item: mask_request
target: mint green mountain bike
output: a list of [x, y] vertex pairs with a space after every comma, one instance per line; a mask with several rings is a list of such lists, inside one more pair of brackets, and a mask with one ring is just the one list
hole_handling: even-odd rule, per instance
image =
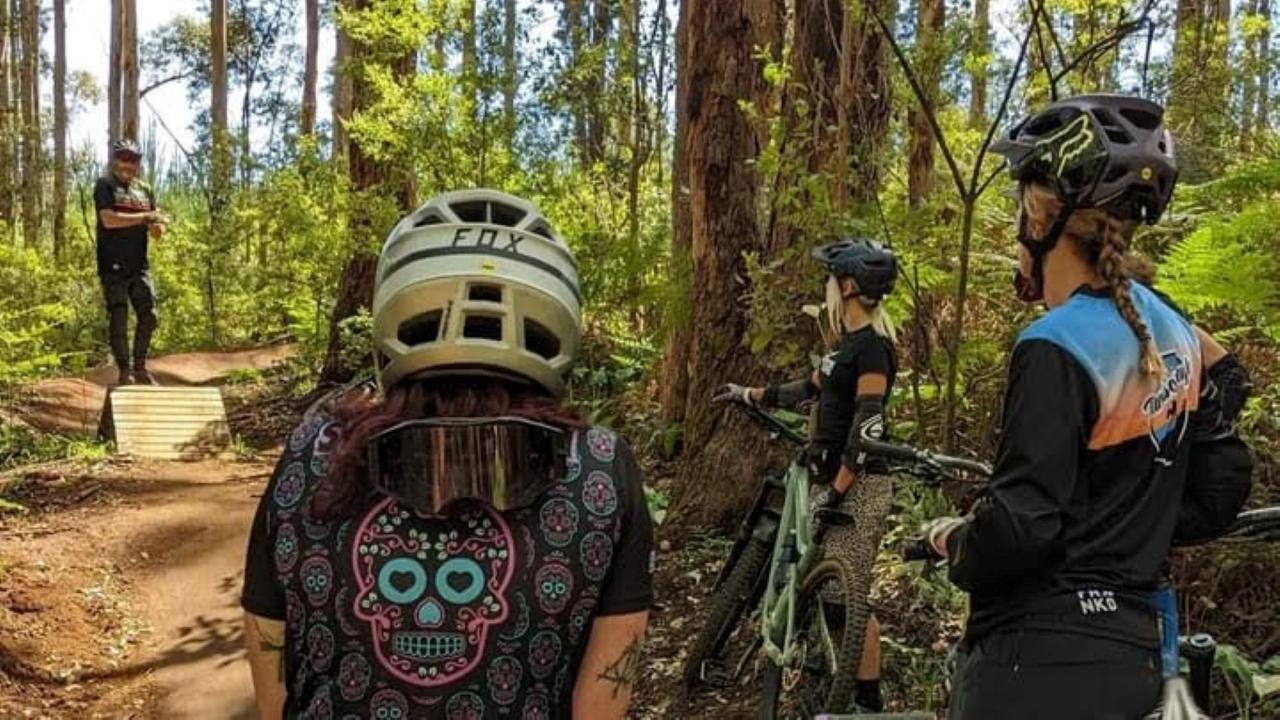
[[[864, 475], [854, 483], [840, 514], [827, 518], [817, 531], [811, 520], [809, 473], [801, 457], [791, 463], [784, 477], [765, 476], [752, 508], [741, 525], [727, 561], [711, 591], [714, 598], [709, 618], [697, 637], [685, 667], [684, 680], [688, 692], [704, 684], [730, 685], [737, 682], [762, 652], [765, 665], [760, 717], [814, 717], [820, 714], [852, 711], [856, 669], [862, 653], [866, 626], [870, 614], [869, 597], [874, 560], [886, 529], [892, 501], [892, 474], [903, 474], [931, 483], [990, 473], [983, 464], [887, 443], [865, 445], [868, 453], [891, 461], [891, 475]], [[754, 407], [740, 406], [749, 416], [769, 429], [771, 435], [802, 447], [807, 439], [773, 416]], [[923, 714], [887, 714], [867, 717], [895, 718], [931, 717]]]

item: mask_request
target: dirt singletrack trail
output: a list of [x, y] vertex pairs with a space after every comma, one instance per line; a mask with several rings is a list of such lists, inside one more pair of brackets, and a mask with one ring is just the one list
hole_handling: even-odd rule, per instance
[[251, 684], [244, 658], [238, 601], [248, 529], [271, 467], [263, 462], [230, 463], [212, 461], [195, 463], [137, 462], [66, 482], [71, 500], [92, 490], [92, 501], [0, 527], [0, 557], [7, 566], [0, 578], [0, 669], [20, 680], [11, 693], [0, 683], [0, 717], [207, 718], [255, 719]]
[[[0, 476], [0, 491], [27, 509], [23, 514], [0, 515], [0, 718], [94, 718], [248, 720], [257, 717], [243, 646], [239, 600], [248, 530], [278, 451], [267, 446], [252, 458], [173, 462], [116, 457], [93, 463], [62, 463], [15, 470]], [[50, 379], [29, 387], [19, 407], [7, 409], [28, 425], [82, 437], [92, 436], [114, 371], [101, 367], [78, 378]], [[157, 358], [150, 363], [163, 385], [220, 385], [236, 371], [267, 371], [296, 352], [290, 345], [231, 352], [195, 353]], [[293, 421], [288, 402], [270, 403], [232, 388], [228, 401], [233, 433], [269, 438], [260, 446], [278, 442]]]

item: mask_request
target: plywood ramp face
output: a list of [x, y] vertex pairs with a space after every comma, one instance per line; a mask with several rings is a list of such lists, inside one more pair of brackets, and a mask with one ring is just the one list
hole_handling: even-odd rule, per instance
[[221, 454], [230, 446], [231, 438], [220, 389], [213, 387], [126, 386], [112, 390], [108, 399], [108, 417], [118, 453], [157, 459], [197, 459]]

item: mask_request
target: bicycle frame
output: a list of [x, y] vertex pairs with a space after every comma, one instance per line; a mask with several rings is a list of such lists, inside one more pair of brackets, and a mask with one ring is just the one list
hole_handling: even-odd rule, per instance
[[809, 523], [809, 477], [807, 469], [800, 462], [792, 462], [784, 480], [785, 494], [764, 597], [761, 606], [761, 636], [763, 650], [771, 661], [784, 668], [794, 664], [797, 651], [794, 640], [796, 631], [796, 606], [800, 583], [812, 567], [818, 555]]

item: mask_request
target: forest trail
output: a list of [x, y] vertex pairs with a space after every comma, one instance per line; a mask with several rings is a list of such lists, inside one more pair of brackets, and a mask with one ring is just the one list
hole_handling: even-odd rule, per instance
[[23, 717], [254, 718], [252, 689], [244, 654], [238, 602], [247, 532], [271, 466], [260, 461], [237, 463], [210, 461], [191, 463], [163, 462], [113, 462], [84, 474], [51, 482], [28, 499], [31, 515], [0, 525], [0, 667], [18, 681], [13, 688], [0, 681], [0, 717]]
[[[0, 482], [8, 485], [6, 495], [27, 508], [25, 515], [0, 516], [0, 718], [255, 718], [251, 681], [244, 657], [239, 596], [247, 535], [258, 500], [270, 474], [273, 451], [264, 451], [257, 459], [171, 462], [116, 457], [87, 466], [65, 463], [18, 470]], [[98, 368], [81, 377], [49, 380], [28, 387], [16, 414], [32, 426], [85, 436], [92, 436], [114, 368]], [[238, 371], [262, 371], [294, 354], [294, 346], [283, 345], [235, 352], [193, 353], [157, 358], [150, 365], [162, 384], [217, 384]]]

